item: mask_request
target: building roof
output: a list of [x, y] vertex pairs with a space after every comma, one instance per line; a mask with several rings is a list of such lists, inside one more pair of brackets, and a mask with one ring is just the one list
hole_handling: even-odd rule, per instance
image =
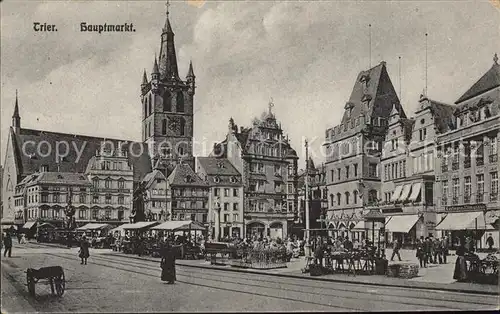
[[454, 123], [454, 117], [453, 113], [455, 112], [456, 108], [455, 106], [436, 101], [429, 99], [430, 104], [430, 108], [434, 118], [434, 123], [439, 133], [444, 133], [448, 131]]
[[184, 186], [188, 185], [195, 186], [208, 186], [208, 184], [199, 177], [191, 168], [188, 164], [184, 163], [178, 163], [168, 178], [169, 184], [172, 185], [179, 185]]
[[205, 157], [198, 157], [197, 159], [201, 167], [203, 167], [207, 175], [233, 176], [238, 176], [242, 175], [238, 171], [227, 158]]
[[169, 19], [168, 15], [163, 29], [162, 40], [160, 49], [159, 64], [159, 71], [161, 79], [179, 79], [178, 70], [174, 40], [174, 35]]
[[[139, 181], [148, 173], [152, 171], [147, 144], [138, 142], [133, 142], [125, 140], [109, 139], [80, 135], [28, 129], [20, 129], [19, 132], [14, 132], [11, 128], [15, 160], [20, 175], [23, 176], [29, 175], [39, 171], [42, 165], [48, 166], [47, 172], [52, 172], [56, 171], [74, 173], [84, 173], [89, 161], [100, 149], [103, 142], [113, 143], [114, 148], [119, 148], [119, 142], [122, 142], [122, 149], [127, 151], [128, 161], [133, 167], [134, 181]], [[68, 143], [68, 146], [59, 144], [60, 153], [64, 155], [67, 146], [69, 148], [68, 155], [58, 162], [56, 159], [56, 148], [58, 142]], [[81, 150], [81, 156], [78, 155]]]
[[153, 171], [145, 175], [143, 179], [142, 180], [143, 183], [145, 183], [145, 187], [148, 188], [149, 188], [156, 178], [160, 177], [161, 179], [166, 180], [165, 176], [164, 176], [163, 172], [158, 169], [154, 169]]
[[39, 172], [27, 177], [32, 179], [26, 182], [28, 186], [39, 184], [52, 184], [75, 185], [85, 185], [90, 186], [91, 184], [87, 177], [81, 173], [59, 172]]
[[492, 67], [475, 83], [454, 103], [457, 104], [474, 97], [494, 88], [500, 86], [500, 66], [497, 62], [498, 59], [494, 59], [495, 61]]
[[[346, 123], [348, 120], [358, 118], [363, 114], [368, 117], [389, 117], [394, 104], [398, 107], [399, 113], [402, 118], [407, 118], [400, 103], [391, 81], [386, 68], [386, 64], [383, 60], [381, 63], [366, 71], [361, 71], [358, 76], [354, 85], [350, 98], [342, 119], [342, 124]], [[367, 108], [363, 100], [370, 99], [370, 106]], [[347, 109], [352, 107], [350, 117]], [[364, 86], [367, 80], [366, 89]]]

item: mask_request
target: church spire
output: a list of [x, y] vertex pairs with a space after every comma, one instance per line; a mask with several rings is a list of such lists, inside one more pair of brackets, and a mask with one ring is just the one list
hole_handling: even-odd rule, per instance
[[18, 97], [18, 93], [16, 88], [16, 94], [14, 112], [12, 118], [12, 127], [18, 132], [21, 126], [21, 118], [19, 112]]
[[160, 74], [159, 67], [157, 62], [157, 58], [155, 54], [154, 64], [153, 69], [151, 73], [151, 74], [154, 79], [154, 76]]
[[174, 35], [169, 19], [169, 8], [170, 4], [168, 0], [167, 2], [166, 19], [164, 29], [163, 27], [161, 38], [161, 44], [159, 62], [159, 67], [162, 80], [163, 79], [179, 79], [177, 63], [175, 47], [174, 40]]
[[147, 77], [146, 71], [144, 68], [142, 83], [141, 85], [147, 85], [148, 82]]
[[195, 78], [195, 76], [193, 68], [192, 61], [190, 61], [188, 73], [186, 77], [189, 78]]

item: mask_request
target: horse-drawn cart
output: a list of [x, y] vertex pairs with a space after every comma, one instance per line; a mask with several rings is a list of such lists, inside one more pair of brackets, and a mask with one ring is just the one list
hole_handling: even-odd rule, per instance
[[29, 293], [33, 296], [35, 296], [35, 286], [41, 279], [49, 281], [46, 283], [50, 285], [52, 294], [55, 294], [60, 297], [64, 294], [65, 288], [65, 279], [64, 272], [61, 266], [52, 266], [50, 267], [45, 267], [38, 269], [28, 268], [26, 273], [27, 275], [27, 285]]

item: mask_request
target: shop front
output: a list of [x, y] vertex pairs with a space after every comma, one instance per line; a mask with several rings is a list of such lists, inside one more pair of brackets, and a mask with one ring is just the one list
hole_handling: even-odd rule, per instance
[[385, 228], [387, 235], [388, 242], [392, 244], [396, 239], [401, 244], [403, 248], [414, 249], [416, 243], [417, 237], [417, 231], [423, 223], [423, 217], [418, 214], [409, 214], [407, 215], [396, 215], [387, 217]]

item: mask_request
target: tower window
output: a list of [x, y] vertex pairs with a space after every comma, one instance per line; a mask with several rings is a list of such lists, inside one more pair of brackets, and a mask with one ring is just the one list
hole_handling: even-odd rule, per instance
[[167, 119], [163, 119], [162, 124], [162, 134], [165, 135], [167, 134]]
[[181, 145], [179, 148], [178, 146], [178, 154], [179, 156], [183, 156], [184, 154], [184, 149]]
[[181, 117], [180, 120], [180, 135], [183, 136], [185, 135], [185, 119]]
[[148, 125], [150, 126], [148, 126], [149, 132], [149, 134], [147, 135], [152, 136], [152, 134], [151, 121], [150, 121]]
[[184, 96], [182, 92], [178, 92], [177, 95], [177, 112], [184, 112]]
[[149, 116], [152, 112], [152, 98], [150, 93], [148, 102], [149, 104]]
[[148, 115], [148, 99], [146, 96], [144, 99], [144, 116], [147, 117]]
[[172, 111], [171, 103], [172, 99], [171, 98], [171, 94], [167, 91], [166, 91], [163, 96], [163, 111]]

